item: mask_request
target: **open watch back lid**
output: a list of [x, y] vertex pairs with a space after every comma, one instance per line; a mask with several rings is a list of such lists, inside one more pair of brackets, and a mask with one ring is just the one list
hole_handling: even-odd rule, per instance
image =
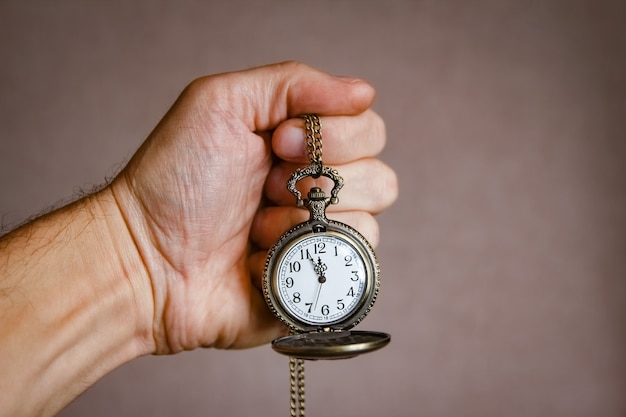
[[318, 331], [294, 334], [276, 339], [272, 342], [272, 348], [279, 353], [301, 359], [315, 360], [326, 359], [346, 359], [377, 350], [387, 345], [390, 341], [390, 335], [382, 332], [368, 331], [342, 330], [344, 331]]

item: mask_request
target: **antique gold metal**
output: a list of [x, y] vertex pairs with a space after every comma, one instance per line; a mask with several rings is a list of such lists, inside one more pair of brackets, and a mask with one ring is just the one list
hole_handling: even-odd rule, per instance
[[[263, 292], [270, 311], [291, 329], [291, 335], [279, 338], [272, 342], [272, 347], [276, 352], [290, 356], [290, 408], [292, 417], [305, 417], [304, 360], [333, 359], [345, 359], [382, 348], [389, 343], [391, 337], [387, 333], [349, 330], [365, 318], [376, 301], [380, 285], [380, 268], [373, 248], [357, 230], [346, 224], [326, 218], [327, 206], [339, 203], [338, 194], [344, 184], [344, 180], [335, 169], [325, 166], [322, 160], [322, 127], [320, 118], [316, 115], [304, 115], [304, 123], [309, 165], [296, 170], [287, 181], [287, 189], [296, 197], [296, 205], [308, 209], [310, 219], [295, 226], [283, 234], [268, 252], [263, 278]], [[316, 178], [325, 177], [331, 180], [333, 184], [329, 197], [320, 187], [313, 186], [304, 199], [297, 187], [297, 182], [308, 177]]]

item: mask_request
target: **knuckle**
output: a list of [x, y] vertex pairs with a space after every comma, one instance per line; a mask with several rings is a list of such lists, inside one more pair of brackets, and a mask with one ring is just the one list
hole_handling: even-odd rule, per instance
[[372, 191], [375, 195], [376, 206], [374, 208], [374, 212], [380, 212], [392, 205], [396, 200], [398, 196], [398, 179], [395, 171], [383, 162], [379, 160], [373, 160], [374, 165], [371, 169], [377, 172]]
[[383, 118], [377, 113], [373, 112], [373, 121], [374, 127], [375, 137], [378, 141], [379, 148], [377, 149], [377, 153], [382, 151], [386, 143], [386, 126]]

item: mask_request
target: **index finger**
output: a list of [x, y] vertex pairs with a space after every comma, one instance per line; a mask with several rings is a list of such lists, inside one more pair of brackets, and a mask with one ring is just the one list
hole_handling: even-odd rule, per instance
[[[385, 126], [381, 117], [371, 109], [354, 116], [321, 116], [322, 148], [323, 153], [322, 157], [324, 164], [341, 164], [364, 158], [378, 155], [384, 147], [386, 140]], [[272, 147], [275, 154], [283, 160], [296, 163], [309, 163], [306, 145], [306, 139], [303, 118], [287, 119], [275, 129], [272, 139]]]

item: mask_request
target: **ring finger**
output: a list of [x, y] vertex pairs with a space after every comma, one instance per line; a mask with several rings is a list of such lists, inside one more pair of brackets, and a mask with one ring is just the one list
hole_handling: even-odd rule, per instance
[[[251, 241], [260, 248], [267, 249], [279, 239], [282, 234], [297, 224], [305, 221], [310, 217], [306, 210], [293, 207], [267, 207], [260, 210], [255, 217], [250, 234]], [[360, 231], [372, 246], [376, 247], [379, 241], [379, 230], [377, 221], [372, 215], [366, 212], [350, 211], [352, 212], [339, 212], [335, 213], [330, 217], [334, 220], [347, 224]]]

